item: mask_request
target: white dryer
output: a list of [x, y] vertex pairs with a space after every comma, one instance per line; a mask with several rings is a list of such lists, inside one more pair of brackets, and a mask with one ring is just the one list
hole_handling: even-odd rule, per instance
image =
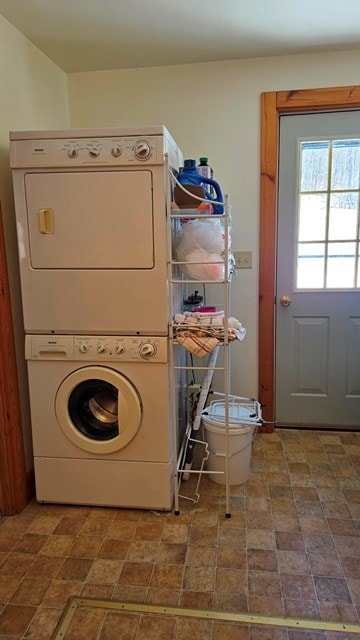
[[166, 217], [170, 198], [169, 166], [176, 170], [182, 162], [182, 154], [165, 126], [140, 128], [20, 132], [10, 132], [10, 158], [13, 175], [25, 332], [31, 334], [76, 334], [168, 335], [168, 314]]
[[38, 335], [27, 335], [26, 340], [26, 356], [28, 363], [36, 492], [37, 501], [141, 508], [170, 509], [173, 501], [174, 441], [168, 370], [168, 350], [167, 337]]

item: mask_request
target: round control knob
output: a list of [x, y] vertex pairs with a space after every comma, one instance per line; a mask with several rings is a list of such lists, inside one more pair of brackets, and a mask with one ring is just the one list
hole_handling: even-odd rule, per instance
[[150, 343], [145, 343], [141, 345], [140, 346], [139, 352], [142, 358], [150, 358], [154, 356], [156, 352], [156, 349], [154, 344]]
[[89, 152], [90, 156], [94, 157], [98, 157], [100, 154], [100, 149], [96, 147], [93, 147], [89, 149]]
[[134, 152], [136, 157], [137, 158], [141, 160], [145, 160], [149, 158], [151, 154], [151, 148], [148, 142], [144, 141], [140, 141], [142, 142], [138, 142], [135, 146]]
[[68, 154], [69, 158], [76, 158], [78, 155], [78, 151], [76, 147], [70, 147], [68, 150]]
[[98, 354], [102, 354], [106, 352], [106, 346], [103, 344], [99, 344], [97, 347], [97, 352]]
[[86, 354], [88, 351], [88, 345], [84, 344], [81, 344], [79, 348], [80, 352], [84, 354]]
[[124, 345], [120, 344], [117, 345], [115, 350], [117, 355], [123, 354], [125, 350]]
[[115, 157], [119, 157], [121, 155], [122, 151], [121, 147], [119, 145], [115, 145], [112, 149], [111, 152], [114, 158]]

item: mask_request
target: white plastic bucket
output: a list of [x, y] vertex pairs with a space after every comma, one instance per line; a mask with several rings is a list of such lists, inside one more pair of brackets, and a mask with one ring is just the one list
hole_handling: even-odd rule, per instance
[[[231, 404], [229, 408], [229, 420], [235, 420], [229, 424], [228, 477], [229, 485], [241, 484], [246, 482], [250, 479], [252, 445], [256, 433], [258, 421], [250, 418], [251, 410], [246, 406]], [[207, 462], [207, 469], [208, 475], [211, 480], [220, 484], [226, 484], [226, 426], [224, 420], [224, 403], [215, 403], [215, 409], [211, 406], [204, 411], [202, 418], [205, 434], [205, 439], [209, 448], [209, 456]]]

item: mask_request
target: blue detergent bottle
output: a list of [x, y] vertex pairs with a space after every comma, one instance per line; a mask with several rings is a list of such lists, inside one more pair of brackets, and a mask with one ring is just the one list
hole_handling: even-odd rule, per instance
[[[206, 199], [212, 202], [214, 210], [214, 214], [224, 214], [224, 205], [223, 207], [224, 200], [222, 191], [220, 185], [214, 180], [201, 175], [197, 172], [196, 160], [192, 159], [184, 159], [184, 166], [177, 177], [178, 181], [186, 188], [186, 184], [191, 185], [203, 186]], [[208, 191], [207, 186], [211, 186], [216, 195], [214, 195]], [[216, 204], [217, 202], [222, 204]]]

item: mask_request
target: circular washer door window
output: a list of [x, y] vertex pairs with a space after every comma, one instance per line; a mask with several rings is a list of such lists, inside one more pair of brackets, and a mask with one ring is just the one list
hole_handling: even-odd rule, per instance
[[98, 366], [89, 366], [72, 372], [61, 384], [58, 390], [55, 401], [55, 410], [58, 422], [62, 430], [70, 441], [85, 451], [103, 454], [115, 452], [127, 446], [135, 436], [140, 427], [142, 419], [142, 411], [141, 402], [135, 388], [128, 379], [114, 370]]

